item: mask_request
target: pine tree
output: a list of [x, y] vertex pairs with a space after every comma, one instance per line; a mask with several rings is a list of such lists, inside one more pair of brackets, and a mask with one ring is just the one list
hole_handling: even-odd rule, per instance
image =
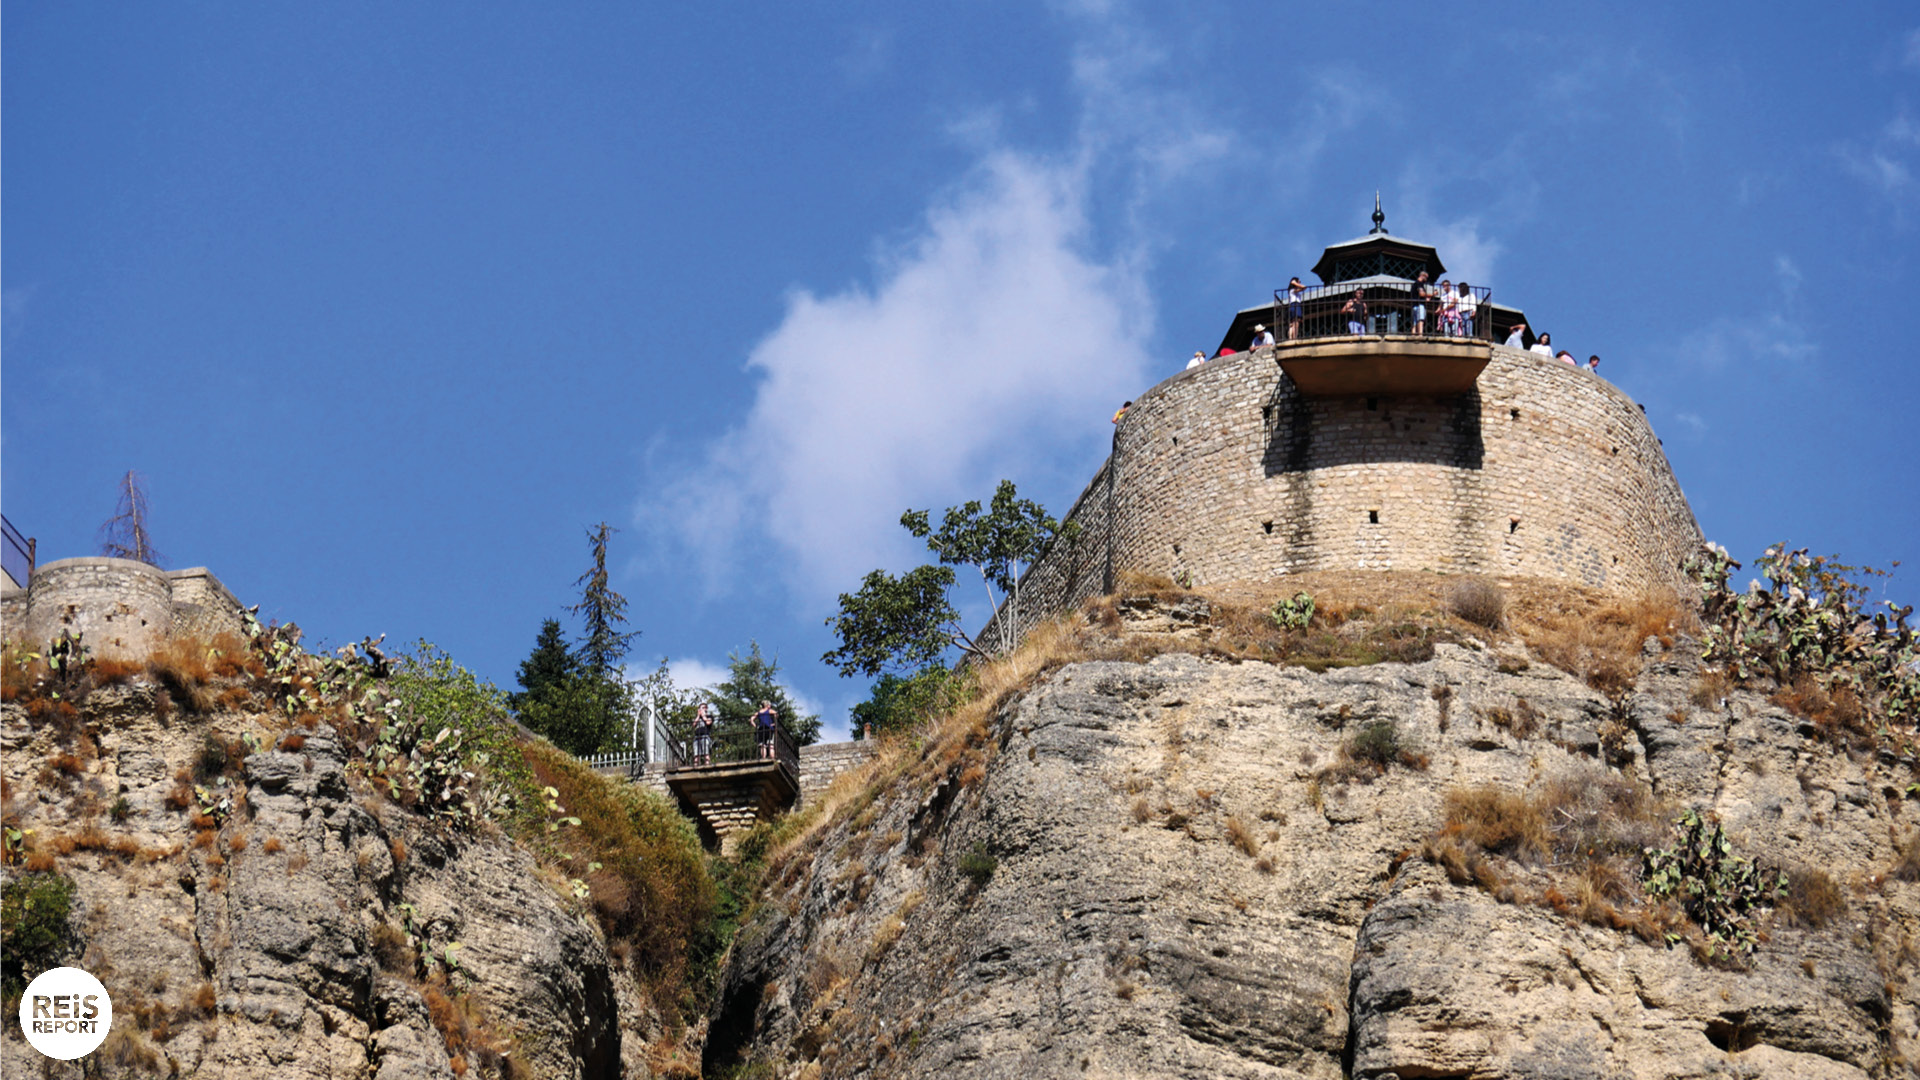
[[614, 531], [605, 521], [588, 531], [594, 566], [574, 583], [583, 589], [581, 602], [568, 607], [569, 611], [580, 616], [584, 625], [585, 635], [575, 655], [580, 663], [588, 671], [609, 678], [617, 678], [621, 662], [639, 631], [622, 631], [617, 628], [626, 623], [627, 599], [611, 588], [606, 563], [608, 539]]
[[106, 556], [140, 561], [157, 567], [161, 565], [162, 556], [152, 545], [146, 526], [149, 514], [149, 501], [144, 478], [130, 469], [119, 482], [116, 512], [100, 529], [101, 553]]
[[751, 643], [749, 655], [729, 654], [730, 677], [712, 690], [710, 698], [723, 723], [750, 723], [762, 700], [770, 702], [778, 714], [780, 724], [799, 745], [808, 745], [818, 741], [820, 724], [818, 715], [802, 715], [794, 704], [788, 691], [777, 680], [779, 668], [776, 660], [768, 660], [762, 654], [756, 642]]
[[518, 711], [528, 702], [542, 698], [553, 688], [563, 686], [577, 675], [578, 663], [565, 643], [559, 619], [544, 619], [532, 653], [520, 664], [517, 678], [523, 692], [511, 696], [512, 706]]

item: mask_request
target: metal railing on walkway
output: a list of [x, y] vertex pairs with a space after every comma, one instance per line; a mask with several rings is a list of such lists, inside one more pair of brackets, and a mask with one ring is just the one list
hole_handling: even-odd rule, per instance
[[24, 588], [28, 586], [32, 572], [36, 565], [37, 541], [22, 535], [4, 515], [0, 515], [0, 532], [4, 537], [4, 542], [0, 549], [0, 563], [6, 575], [18, 586]]
[[1431, 284], [1420, 289], [1411, 281], [1352, 281], [1329, 286], [1318, 286], [1294, 292], [1283, 289], [1274, 291], [1273, 331], [1277, 342], [1370, 335], [1404, 335], [1463, 340], [1492, 341], [1495, 334], [1489, 288], [1474, 286], [1461, 293], [1455, 287], [1444, 292]]
[[[769, 759], [758, 742], [756, 729], [750, 722], [721, 720], [714, 723], [705, 755], [700, 754], [691, 721], [674, 721], [663, 724], [668, 733], [665, 752], [662, 756], [670, 772], [726, 765], [748, 764]], [[799, 766], [798, 746], [784, 727], [776, 724], [773, 730], [771, 760], [779, 762], [797, 778]]]

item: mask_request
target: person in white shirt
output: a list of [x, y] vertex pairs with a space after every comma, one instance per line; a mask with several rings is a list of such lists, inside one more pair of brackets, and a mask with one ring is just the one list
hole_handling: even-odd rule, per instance
[[1452, 283], [1444, 278], [1440, 286], [1440, 322], [1443, 335], [1449, 337], [1459, 336], [1460, 317], [1458, 303], [1458, 296]]
[[1524, 322], [1515, 324], [1504, 343], [1506, 347], [1521, 349], [1525, 348], [1524, 337], [1527, 328]]
[[1552, 358], [1555, 350], [1551, 347], [1551, 333], [1541, 333], [1528, 351]]
[[1186, 366], [1186, 370], [1190, 370], [1201, 366], [1206, 363], [1206, 358], [1203, 352], [1196, 350]]
[[1592, 355], [1585, 366], [1586, 370], [1597, 375], [1597, 370], [1600, 363], [1600, 358], [1596, 355]]
[[1458, 285], [1460, 319], [1462, 326], [1462, 336], [1471, 338], [1475, 336], [1475, 320], [1478, 302], [1469, 284], [1463, 282]]
[[1254, 335], [1250, 348], [1257, 348], [1274, 345], [1275, 341], [1272, 333], [1268, 331], [1264, 324], [1256, 324], [1254, 328]]

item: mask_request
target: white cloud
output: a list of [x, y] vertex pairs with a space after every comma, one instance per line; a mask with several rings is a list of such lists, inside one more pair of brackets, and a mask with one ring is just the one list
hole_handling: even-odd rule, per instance
[[728, 665], [724, 663], [712, 663], [694, 658], [668, 659], [669, 674], [676, 688], [682, 691], [711, 688], [728, 679], [730, 674]]
[[714, 441], [703, 461], [666, 493], [675, 521], [699, 523], [688, 545], [703, 544], [711, 572], [726, 575], [739, 555], [724, 539], [758, 530], [787, 557], [781, 562], [799, 599], [812, 604], [854, 586], [863, 572], [906, 556], [910, 539], [896, 524], [902, 509], [987, 496], [997, 478], [1031, 479], [1035, 461], [1064, 455], [1083, 464], [1097, 454], [1113, 404], [1140, 385], [1148, 363], [1138, 343], [1150, 324], [1143, 285], [1136, 273], [1087, 252], [1083, 175], [1076, 169], [1000, 152], [929, 212], [918, 237], [885, 257], [874, 285], [824, 296], [800, 290], [790, 298], [785, 319], [752, 350], [748, 366], [761, 380], [746, 422]]
[[1733, 366], [1750, 370], [1756, 367], [1799, 368], [1813, 363], [1819, 355], [1819, 346], [1811, 340], [1804, 326], [1797, 321], [1775, 312], [1745, 319], [1720, 318], [1681, 339], [1677, 347], [1678, 360], [1714, 372]]
[[1707, 422], [1696, 413], [1690, 412], [1676, 413], [1676, 419], [1685, 424], [1696, 438], [1702, 435], [1708, 428]]

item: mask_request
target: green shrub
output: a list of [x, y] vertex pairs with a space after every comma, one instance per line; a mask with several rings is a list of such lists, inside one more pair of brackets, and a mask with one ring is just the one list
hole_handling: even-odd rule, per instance
[[959, 869], [978, 886], [984, 885], [996, 872], [998, 864], [997, 858], [987, 851], [983, 843], [975, 842], [972, 847], [959, 861]]
[[4, 949], [0, 949], [0, 987], [9, 1001], [23, 993], [27, 983], [41, 972], [57, 966], [77, 948], [77, 936], [71, 920], [74, 882], [57, 873], [26, 873], [7, 882], [0, 897], [0, 938], [4, 938]]
[[1348, 756], [1355, 761], [1371, 762], [1384, 769], [1399, 759], [1402, 749], [1398, 728], [1392, 721], [1382, 720], [1370, 724], [1352, 737], [1348, 745]]

